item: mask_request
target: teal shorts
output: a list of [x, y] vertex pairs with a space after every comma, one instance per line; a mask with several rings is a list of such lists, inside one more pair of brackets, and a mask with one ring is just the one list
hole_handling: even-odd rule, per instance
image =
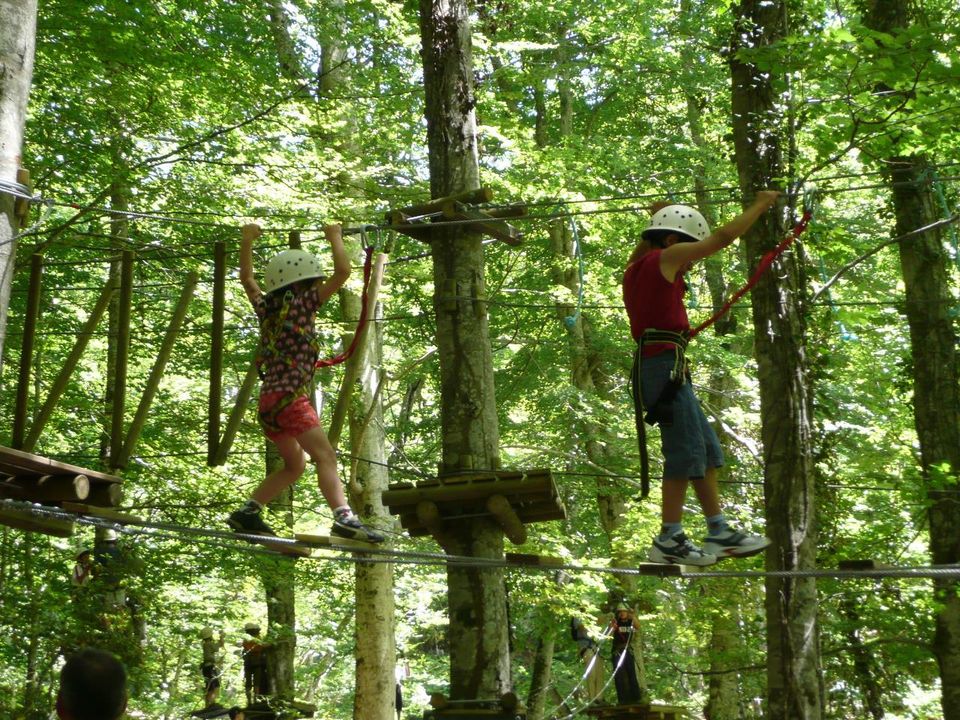
[[[718, 468], [724, 465], [723, 452], [716, 434], [707, 419], [693, 390], [691, 383], [687, 381], [678, 390], [672, 401], [672, 422], [665, 425], [660, 422], [661, 447], [664, 458], [664, 479], [698, 479], [704, 477], [707, 468]], [[670, 373], [675, 363], [675, 351], [670, 350], [651, 357], [643, 358], [641, 364], [641, 384], [644, 407], [649, 408], [659, 397], [670, 380]]]

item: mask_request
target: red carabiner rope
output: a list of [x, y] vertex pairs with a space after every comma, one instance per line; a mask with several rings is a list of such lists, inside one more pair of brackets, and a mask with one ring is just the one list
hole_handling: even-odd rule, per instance
[[365, 259], [363, 271], [364, 280], [361, 300], [362, 306], [358, 324], [349, 347], [343, 352], [331, 358], [316, 361], [315, 368], [322, 368], [335, 366], [349, 359], [355, 350], [367, 321], [368, 309], [368, 291], [372, 268], [374, 245], [365, 247]]
[[720, 309], [706, 321], [690, 331], [689, 338], [691, 339], [704, 330], [708, 328], [727, 313], [733, 305], [756, 285], [762, 275], [779, 256], [803, 233], [812, 216], [812, 211], [808, 209], [804, 211], [800, 220], [786, 237], [773, 249], [764, 255], [753, 274], [745, 285], [728, 299]]

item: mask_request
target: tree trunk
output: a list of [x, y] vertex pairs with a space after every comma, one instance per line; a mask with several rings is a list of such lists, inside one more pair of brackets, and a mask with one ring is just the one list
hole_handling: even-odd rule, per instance
[[[355, 720], [395, 720], [395, 661], [396, 657], [393, 585], [393, 566], [389, 564], [357, 564], [355, 570], [355, 596], [356, 680], [353, 716]], [[382, 402], [381, 385], [385, 380], [382, 373], [380, 325], [373, 322], [380, 314], [379, 304], [362, 341], [365, 350], [358, 349], [349, 362], [361, 364], [356, 376], [356, 387], [340, 389], [353, 395], [349, 410], [350, 443], [352, 457], [349, 497], [352, 507], [375, 527], [391, 527], [392, 521], [389, 512], [382, 504], [381, 497], [389, 484]], [[340, 290], [341, 312], [345, 319], [355, 320], [361, 313], [361, 297], [353, 291]], [[343, 344], [348, 345], [351, 338], [345, 336]]]
[[555, 636], [551, 633], [538, 639], [536, 653], [531, 678], [531, 682], [527, 702], [527, 720], [546, 720], [544, 716], [548, 694], [548, 689], [551, 684], [551, 672], [555, 641]]
[[[766, 553], [766, 565], [769, 570], [809, 569], [815, 567], [814, 478], [811, 456], [810, 400], [804, 354], [804, 330], [801, 300], [804, 289], [800, 265], [795, 254], [788, 251], [761, 279], [752, 294], [754, 331], [761, 401], [762, 438], [764, 450], [767, 527], [772, 543]], [[785, 8], [780, 0], [741, 0], [731, 48], [733, 131], [740, 187], [747, 201], [783, 174], [773, 86], [770, 75], [740, 58], [738, 51], [767, 46], [783, 37]], [[824, 692], [819, 658], [818, 597], [814, 578], [767, 578], [766, 587], [767, 647], [767, 717], [773, 720], [818, 720], [823, 716]], [[746, 254], [750, 268], [779, 241], [784, 229], [776, 217], [767, 213], [745, 237]]]
[[[37, 6], [36, 0], [0, 0], [0, 181], [15, 183], [20, 165], [26, 112], [33, 71]], [[18, 221], [14, 214], [15, 197], [0, 190], [0, 371], [2, 371], [10, 293], [16, 253], [16, 234], [18, 230]]]
[[[952, 318], [948, 313], [955, 301], [951, 294], [947, 255], [940, 231], [933, 231], [899, 242], [899, 250], [906, 295], [906, 313], [911, 335], [915, 422], [920, 448], [920, 460], [931, 503], [929, 510], [931, 561], [936, 565], [960, 563], [960, 509], [956, 500], [957, 477], [960, 472], [960, 376]], [[937, 578], [934, 582], [937, 612], [933, 649], [940, 669], [944, 720], [960, 720], [960, 598], [955, 580]], [[923, 178], [928, 166], [922, 158], [892, 158], [893, 197], [897, 221], [895, 231], [898, 235], [935, 221], [937, 217], [933, 196]]]
[[[480, 235], [456, 227], [435, 235], [432, 244], [434, 296], [441, 383], [441, 415], [442, 471], [499, 468], [499, 440], [485, 292], [483, 249]], [[467, 0], [420, 0], [420, 18], [432, 197], [437, 198], [479, 187], [479, 178], [469, 12]], [[453, 700], [499, 696], [511, 688], [504, 577], [501, 570], [448, 567], [450, 691]], [[448, 553], [500, 559], [503, 554], [503, 529], [485, 518], [458, 523], [445, 548]]]
[[[931, 560], [935, 565], [960, 562], [960, 507], [956, 500], [957, 477], [960, 472], [960, 372], [957, 355], [957, 340], [949, 310], [956, 302], [952, 295], [948, 260], [940, 230], [932, 231], [899, 242], [899, 252], [906, 297], [906, 312], [911, 338], [915, 423], [920, 449], [921, 468], [931, 503], [929, 510]], [[956, 581], [935, 578], [936, 620], [933, 648], [940, 669], [942, 714], [946, 720], [960, 720], [960, 601]], [[936, 221], [937, 213], [929, 178], [933, 169], [925, 157], [910, 156], [888, 158], [887, 163], [896, 218], [897, 236]], [[911, 25], [911, 6], [902, 0], [879, 0], [867, 4], [863, 22], [868, 28], [892, 34]]]
[[[272, 697], [287, 700], [295, 699], [294, 670], [296, 645], [295, 578], [294, 559], [285, 557], [264, 557], [260, 571], [266, 597], [268, 621], [267, 646], [266, 654], [269, 685]], [[290, 486], [269, 504], [275, 515], [282, 515], [284, 528], [292, 529], [293, 523], [292, 505], [293, 493]], [[276, 468], [281, 460], [270, 443], [267, 454], [268, 473]]]

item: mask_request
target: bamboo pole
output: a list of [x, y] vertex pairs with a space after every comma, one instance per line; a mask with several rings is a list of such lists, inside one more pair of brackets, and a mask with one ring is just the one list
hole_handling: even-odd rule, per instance
[[367, 310], [367, 324], [357, 331], [361, 334], [353, 355], [348, 361], [332, 417], [328, 434], [328, 438], [332, 447], [336, 450], [343, 427], [354, 385], [365, 357], [367, 342], [366, 333], [369, 326], [373, 322], [385, 266], [388, 256], [388, 252], [381, 252], [377, 254], [368, 289]]
[[224, 464], [234, 441], [259, 376], [255, 362], [251, 364], [237, 394], [236, 401], [227, 422], [222, 439], [219, 441], [213, 464], [217, 466]]
[[109, 459], [110, 469], [117, 467], [123, 444], [127, 377], [129, 361], [130, 329], [133, 288], [133, 267], [134, 253], [129, 250], [124, 250], [121, 257], [119, 305], [117, 323], [117, 341], [113, 391], [111, 395], [111, 435]]
[[218, 240], [214, 249], [214, 272], [213, 305], [211, 332], [212, 340], [210, 362], [209, 395], [208, 400], [207, 465], [214, 466], [217, 448], [219, 443], [222, 383], [226, 268], [226, 243]]
[[40, 305], [43, 256], [39, 253], [31, 255], [31, 265], [28, 289], [27, 308], [24, 324], [13, 426], [12, 439], [13, 447], [19, 449], [23, 447], [27, 421], [30, 375]]
[[118, 279], [114, 277], [108, 280], [95, 306], [86, 322], [79, 332], [73, 348], [64, 363], [50, 390], [48, 397], [38, 414], [31, 427], [24, 444], [23, 450], [29, 452], [35, 445], [40, 435], [68, 384], [71, 376], [77, 365], [96, 327], [102, 318], [109, 304], [112, 294], [116, 288]]
[[147, 381], [137, 410], [128, 430], [117, 460], [115, 467], [120, 468], [126, 467], [135, 450], [167, 364], [171, 355], [197, 285], [199, 275], [195, 272], [190, 272], [175, 308], [157, 357]]

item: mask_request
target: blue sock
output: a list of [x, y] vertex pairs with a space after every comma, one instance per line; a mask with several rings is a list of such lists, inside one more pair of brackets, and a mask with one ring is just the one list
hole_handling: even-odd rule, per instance
[[711, 535], [717, 535], [728, 529], [729, 525], [724, 515], [722, 513], [706, 518], [708, 529], [708, 533]]
[[678, 533], [682, 532], [682, 522], [677, 522], [675, 523], [663, 523], [661, 529], [661, 533], [658, 539], [662, 541], [668, 540]]

